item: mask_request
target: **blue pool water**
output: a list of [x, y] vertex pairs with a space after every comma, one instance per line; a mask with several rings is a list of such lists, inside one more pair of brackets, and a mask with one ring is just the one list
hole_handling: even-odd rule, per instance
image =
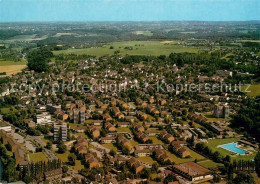
[[234, 143], [228, 143], [230, 144], [226, 144], [219, 146], [222, 148], [226, 149], [230, 151], [238, 154], [243, 155], [247, 153], [248, 152], [242, 149], [238, 148], [238, 144]]

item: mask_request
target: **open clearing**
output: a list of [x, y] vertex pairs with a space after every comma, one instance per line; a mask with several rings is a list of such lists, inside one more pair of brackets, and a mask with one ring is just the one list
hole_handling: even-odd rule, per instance
[[[168, 55], [173, 52], [178, 53], [188, 52], [191, 53], [197, 53], [199, 49], [192, 47], [186, 47], [181, 45], [167, 44], [163, 43], [160, 41], [127, 41], [123, 42], [116, 42], [105, 45], [101, 47], [97, 47], [82, 49], [70, 49], [57, 51], [53, 51], [54, 55], [65, 54], [72, 54], [70, 53], [81, 55], [79, 54], [84, 54], [96, 56], [100, 57], [101, 56], [109, 55], [113, 55], [115, 51], [120, 51], [119, 55], [150, 55], [154, 56], [165, 55], [169, 56]], [[114, 47], [111, 50], [110, 47]]]

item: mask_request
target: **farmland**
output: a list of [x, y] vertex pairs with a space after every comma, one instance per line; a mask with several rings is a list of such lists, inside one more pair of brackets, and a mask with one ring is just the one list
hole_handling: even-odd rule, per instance
[[71, 49], [56, 51], [52, 52], [56, 55], [63, 54], [84, 54], [98, 56], [98, 57], [106, 55], [113, 55], [115, 51], [119, 51], [119, 55], [150, 55], [155, 56], [164, 55], [168, 55], [173, 52], [178, 53], [184, 52], [197, 53], [198, 49], [194, 47], [186, 47], [182, 45], [178, 45], [177, 42], [173, 41], [169, 41], [166, 43], [162, 41], [126, 41], [124, 42], [116, 42], [105, 45], [101, 47], [95, 47], [83, 49]]
[[5, 72], [6, 72], [7, 75], [15, 74], [21, 71], [22, 69], [26, 68], [26, 62], [25, 60], [14, 62], [16, 61], [6, 61], [0, 60], [0, 73]]

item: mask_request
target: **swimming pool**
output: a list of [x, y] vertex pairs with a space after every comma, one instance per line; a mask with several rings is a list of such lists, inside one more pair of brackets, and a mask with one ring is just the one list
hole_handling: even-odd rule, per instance
[[247, 151], [242, 149], [238, 148], [238, 144], [236, 143], [227, 143], [229, 144], [225, 144], [220, 146], [218, 146], [222, 148], [230, 151], [240, 155], [243, 155], [247, 153]]

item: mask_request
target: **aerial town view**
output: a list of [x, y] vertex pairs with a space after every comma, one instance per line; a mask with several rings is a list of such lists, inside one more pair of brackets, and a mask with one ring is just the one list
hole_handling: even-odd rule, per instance
[[28, 183], [59, 183], [150, 184], [260, 184], [260, 0], [76, 0], [0, 0], [0, 184], [11, 183], [21, 184]]

